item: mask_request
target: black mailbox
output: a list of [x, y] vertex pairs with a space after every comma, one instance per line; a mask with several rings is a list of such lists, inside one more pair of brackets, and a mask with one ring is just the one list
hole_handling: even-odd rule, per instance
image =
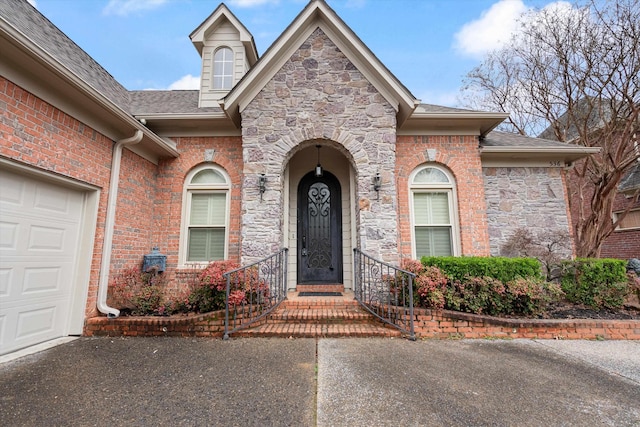
[[166, 265], [166, 260], [167, 256], [160, 253], [158, 247], [154, 247], [151, 253], [144, 255], [143, 260], [143, 265], [142, 270], [145, 272], [149, 272], [155, 269], [157, 272], [161, 272], [165, 271]]

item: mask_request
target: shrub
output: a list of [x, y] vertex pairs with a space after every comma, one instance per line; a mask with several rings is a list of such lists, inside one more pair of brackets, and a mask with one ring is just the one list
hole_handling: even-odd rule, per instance
[[438, 267], [424, 267], [416, 277], [414, 284], [414, 291], [418, 296], [422, 306], [429, 308], [441, 309], [445, 307], [445, 294], [447, 287], [448, 279]]
[[164, 292], [166, 285], [166, 276], [152, 272], [142, 272], [137, 268], [129, 268], [116, 275], [109, 286], [107, 300], [110, 305], [121, 310], [129, 312], [134, 315], [161, 315], [170, 314], [172, 306], [165, 301]]
[[561, 283], [567, 299], [571, 302], [583, 304], [596, 309], [606, 308], [615, 309], [622, 307], [626, 297], [630, 291], [625, 261], [613, 259], [575, 259], [577, 260], [564, 262]]
[[502, 314], [505, 310], [505, 299], [506, 293], [504, 284], [499, 280], [488, 277], [471, 277], [467, 276], [461, 281], [455, 281], [449, 286], [447, 294], [447, 308], [478, 314], [484, 314], [495, 315]]
[[435, 266], [439, 268], [453, 281], [463, 282], [466, 277], [490, 277], [505, 283], [519, 277], [532, 278], [541, 278], [541, 266], [539, 261], [534, 258], [479, 257], [424, 257], [420, 260], [424, 266]]
[[188, 297], [188, 305], [191, 310], [202, 313], [223, 309], [225, 308], [226, 294], [226, 278], [222, 275], [226, 272], [238, 268], [238, 264], [232, 261], [225, 260], [212, 262], [199, 274], [197, 284]]
[[508, 296], [508, 306], [511, 314], [520, 315], [533, 315], [538, 314], [544, 311], [550, 302], [559, 300], [563, 295], [560, 285], [550, 282], [546, 282], [540, 279], [532, 278], [518, 278], [506, 284], [506, 292]]

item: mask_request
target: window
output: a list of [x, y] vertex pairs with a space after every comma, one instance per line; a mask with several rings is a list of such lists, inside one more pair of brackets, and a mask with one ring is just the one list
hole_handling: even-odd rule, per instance
[[191, 172], [187, 177], [185, 188], [184, 207], [183, 245], [182, 258], [186, 263], [197, 262], [207, 262], [226, 258], [227, 236], [229, 181], [224, 171], [208, 164]]
[[215, 51], [213, 63], [213, 89], [219, 90], [222, 89], [231, 89], [233, 84], [233, 52], [230, 48], [224, 47]]
[[[640, 209], [636, 209], [634, 210], [630, 210], [627, 214], [618, 225], [616, 229], [618, 231], [633, 229], [640, 229]], [[622, 212], [615, 212], [614, 215], [614, 221], [617, 221]]]
[[454, 181], [447, 171], [435, 166], [423, 166], [413, 173], [411, 179], [411, 193], [413, 232], [413, 244], [414, 254], [417, 259], [423, 256], [451, 256], [458, 254], [457, 243], [458, 239], [457, 234], [456, 213], [454, 195]]

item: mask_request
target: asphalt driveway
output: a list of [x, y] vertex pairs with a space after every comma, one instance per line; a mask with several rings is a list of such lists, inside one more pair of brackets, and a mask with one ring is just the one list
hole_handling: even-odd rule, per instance
[[0, 426], [115, 426], [126, 425], [245, 426], [430, 426], [452, 425], [640, 426], [640, 341], [589, 341], [477, 340], [412, 342], [399, 339], [235, 339], [228, 341], [187, 338], [81, 338], [36, 354], [0, 364]]

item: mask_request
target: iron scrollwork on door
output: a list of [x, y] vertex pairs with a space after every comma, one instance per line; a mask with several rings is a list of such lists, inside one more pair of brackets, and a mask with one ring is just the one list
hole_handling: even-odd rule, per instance
[[308, 231], [309, 235], [307, 251], [307, 264], [309, 268], [332, 268], [331, 237], [331, 193], [329, 187], [324, 182], [316, 182], [310, 186], [308, 193]]

